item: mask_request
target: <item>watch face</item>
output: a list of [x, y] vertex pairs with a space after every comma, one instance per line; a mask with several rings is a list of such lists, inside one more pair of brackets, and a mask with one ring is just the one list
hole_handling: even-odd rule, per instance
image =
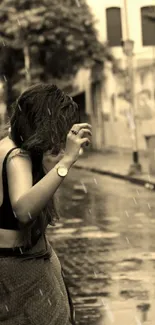
[[66, 176], [68, 172], [67, 168], [65, 167], [59, 167], [58, 170], [58, 174], [61, 176]]

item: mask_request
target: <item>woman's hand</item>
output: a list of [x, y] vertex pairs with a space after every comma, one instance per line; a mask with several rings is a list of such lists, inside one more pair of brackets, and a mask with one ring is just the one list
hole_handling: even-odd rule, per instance
[[[65, 158], [73, 164], [78, 158], [80, 155], [80, 149], [84, 147], [83, 146], [88, 144], [91, 143], [90, 138], [92, 134], [91, 129], [92, 128], [90, 124], [84, 123], [80, 123], [82, 124], [75, 124], [70, 131], [67, 136], [67, 138], [65, 150], [60, 150], [60, 152], [56, 155], [52, 154], [51, 151], [46, 151], [48, 152], [44, 153], [43, 160], [43, 168], [45, 173], [47, 173], [60, 161], [64, 158]], [[72, 130], [75, 131], [76, 135], [72, 133]]]
[[67, 136], [65, 152], [64, 153], [64, 157], [68, 157], [72, 162], [74, 164], [79, 157], [80, 153], [80, 148], [81, 148], [86, 145], [88, 145], [91, 141], [90, 139], [92, 135], [92, 127], [90, 124], [86, 123], [82, 123], [78, 124], [74, 124], [71, 129]]

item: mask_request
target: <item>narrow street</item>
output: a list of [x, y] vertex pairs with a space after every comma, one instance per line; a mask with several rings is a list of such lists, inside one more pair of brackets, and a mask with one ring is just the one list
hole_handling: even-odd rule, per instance
[[154, 325], [155, 315], [155, 215], [155, 193], [149, 191], [142, 187], [137, 186], [124, 181], [84, 171], [72, 169], [67, 178], [62, 185], [58, 197], [58, 210], [61, 216], [60, 221], [55, 228], [49, 228], [48, 231], [49, 238], [58, 254], [63, 265], [76, 308], [76, 317], [78, 325], [134, 325], [147, 324]]

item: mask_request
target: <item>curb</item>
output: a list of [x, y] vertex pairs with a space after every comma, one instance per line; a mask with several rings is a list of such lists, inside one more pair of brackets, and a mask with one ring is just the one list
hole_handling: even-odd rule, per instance
[[73, 168], [78, 169], [83, 169], [91, 172], [96, 173], [103, 175], [111, 176], [111, 177], [120, 179], [129, 181], [130, 182], [138, 185], [143, 186], [150, 190], [155, 190], [155, 184], [154, 182], [150, 182], [144, 179], [140, 179], [132, 176], [126, 175], [121, 174], [110, 171], [105, 170], [101, 170], [93, 167], [87, 167], [80, 165], [73, 165]]

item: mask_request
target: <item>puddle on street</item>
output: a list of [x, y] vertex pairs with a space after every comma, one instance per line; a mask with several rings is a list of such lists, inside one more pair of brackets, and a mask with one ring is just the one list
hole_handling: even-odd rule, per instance
[[[95, 175], [96, 183], [94, 181], [94, 174], [74, 170], [65, 181], [62, 186], [58, 196], [58, 208], [62, 218], [55, 228], [49, 228], [48, 231], [49, 238], [57, 252], [65, 271], [72, 296], [75, 304], [76, 312], [77, 325], [134, 325], [147, 324], [154, 325], [155, 321], [155, 224], [154, 216], [155, 206], [155, 192], [150, 192], [143, 188], [126, 182], [99, 175]], [[82, 180], [84, 187], [83, 193], [79, 185]], [[79, 195], [82, 199], [78, 199]]]

